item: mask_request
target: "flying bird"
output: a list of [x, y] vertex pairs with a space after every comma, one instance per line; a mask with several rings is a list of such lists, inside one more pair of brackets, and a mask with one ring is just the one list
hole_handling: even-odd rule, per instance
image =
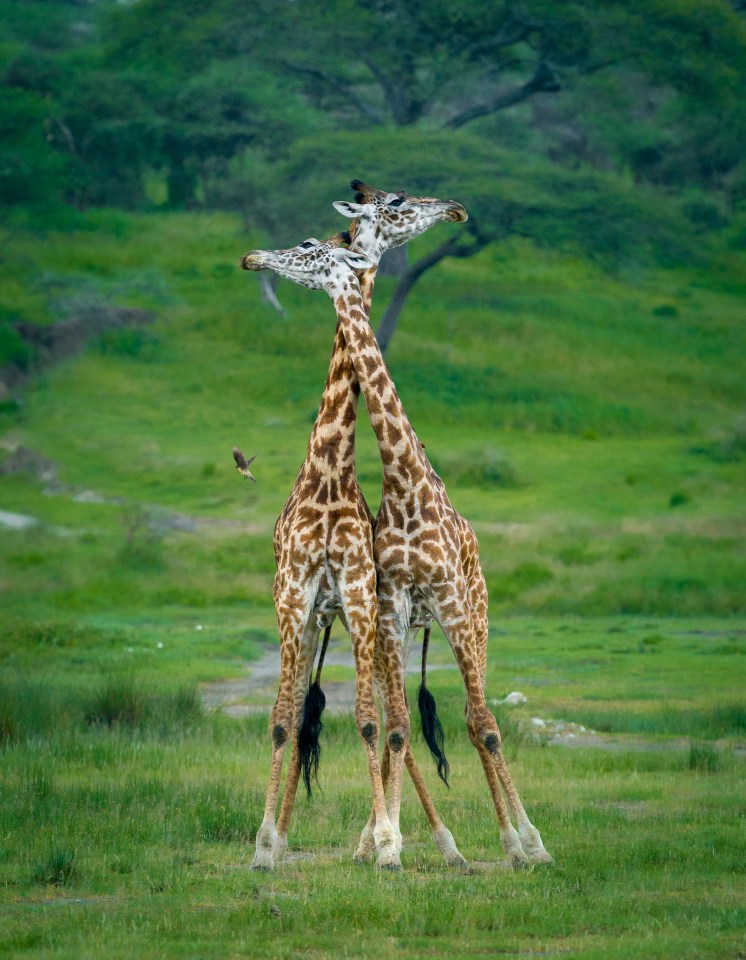
[[249, 470], [250, 465], [256, 458], [257, 454], [247, 460], [241, 451], [235, 446], [232, 451], [237, 471], [247, 479], [257, 482], [256, 479]]

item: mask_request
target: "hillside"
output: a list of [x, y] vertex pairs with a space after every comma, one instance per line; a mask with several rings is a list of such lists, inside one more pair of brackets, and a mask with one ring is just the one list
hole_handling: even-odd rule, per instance
[[[743, 256], [725, 249], [713, 266], [682, 271], [629, 265], [612, 273], [588, 260], [538, 251], [526, 241], [513, 241], [466, 260], [445, 261], [424, 277], [409, 300], [388, 359], [409, 415], [459, 509], [476, 525], [491, 593], [492, 615], [521, 612], [732, 615], [744, 611], [744, 410]], [[238, 256], [256, 239], [242, 234], [238, 219], [223, 214], [175, 213], [128, 214], [101, 211], [76, 216], [62, 229], [33, 230], [19, 221], [4, 239], [2, 308], [7, 321], [40, 324], [114, 305], [151, 310], [155, 322], [103, 332], [79, 356], [36, 373], [3, 402], [0, 509], [38, 519], [34, 527], [0, 530], [0, 554], [9, 612], [24, 618], [94, 617], [116, 622], [140, 617], [210, 615], [272, 633], [272, 527], [302, 459], [326, 370], [335, 321], [327, 298], [284, 283], [277, 289], [288, 315], [282, 319], [260, 301], [257, 280], [237, 269]], [[361, 420], [359, 469], [371, 507], [377, 506], [379, 468], [372, 432]], [[257, 454], [256, 485], [244, 484], [232, 468], [232, 445]], [[373, 307], [379, 317], [394, 281], [380, 279]]]

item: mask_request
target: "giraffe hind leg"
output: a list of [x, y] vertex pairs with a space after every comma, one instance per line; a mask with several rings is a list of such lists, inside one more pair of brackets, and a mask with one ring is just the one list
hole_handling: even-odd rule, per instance
[[522, 847], [530, 862], [549, 864], [553, 863], [553, 859], [544, 846], [539, 831], [531, 822], [524, 808], [509, 772], [501, 750], [493, 761], [501, 785], [505, 793], [509, 805], [518, 826], [518, 833]]

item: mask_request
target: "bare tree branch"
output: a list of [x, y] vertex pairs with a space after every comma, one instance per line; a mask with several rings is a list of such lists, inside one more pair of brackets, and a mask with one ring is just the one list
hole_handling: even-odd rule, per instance
[[376, 332], [376, 337], [383, 354], [389, 345], [397, 326], [398, 320], [407, 297], [413, 287], [421, 276], [447, 256], [466, 257], [473, 255], [486, 246], [489, 241], [487, 237], [476, 235], [472, 230], [470, 242], [457, 235], [450, 238], [430, 253], [413, 264], [403, 276], [395, 291]]
[[276, 275], [273, 275], [271, 279], [265, 272], [259, 273], [260, 293], [261, 299], [275, 310], [281, 317], [286, 317], [286, 310], [278, 299], [273, 281]]
[[324, 82], [345, 98], [371, 121], [376, 124], [380, 124], [382, 120], [381, 116], [369, 105], [350, 89], [348, 85], [339, 78], [321, 69], [293, 63], [289, 61], [284, 61], [285, 65], [293, 71], [306, 74]]
[[446, 128], [457, 129], [474, 119], [494, 113], [517, 104], [539, 93], [558, 92], [561, 86], [554, 71], [546, 63], [542, 62], [537, 67], [535, 74], [527, 83], [512, 91], [498, 95], [491, 101], [468, 108], [445, 123]]

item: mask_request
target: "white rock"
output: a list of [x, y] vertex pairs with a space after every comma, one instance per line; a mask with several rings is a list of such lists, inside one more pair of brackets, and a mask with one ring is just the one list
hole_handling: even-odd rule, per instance
[[531, 720], [532, 725], [538, 728], [546, 728], [546, 722], [542, 718], [538, 717], [532, 717]]
[[0, 525], [8, 529], [21, 530], [35, 526], [38, 522], [34, 517], [0, 510]]
[[510, 693], [500, 702], [509, 705], [519, 705], [527, 702], [527, 697], [520, 692], [514, 691]]

